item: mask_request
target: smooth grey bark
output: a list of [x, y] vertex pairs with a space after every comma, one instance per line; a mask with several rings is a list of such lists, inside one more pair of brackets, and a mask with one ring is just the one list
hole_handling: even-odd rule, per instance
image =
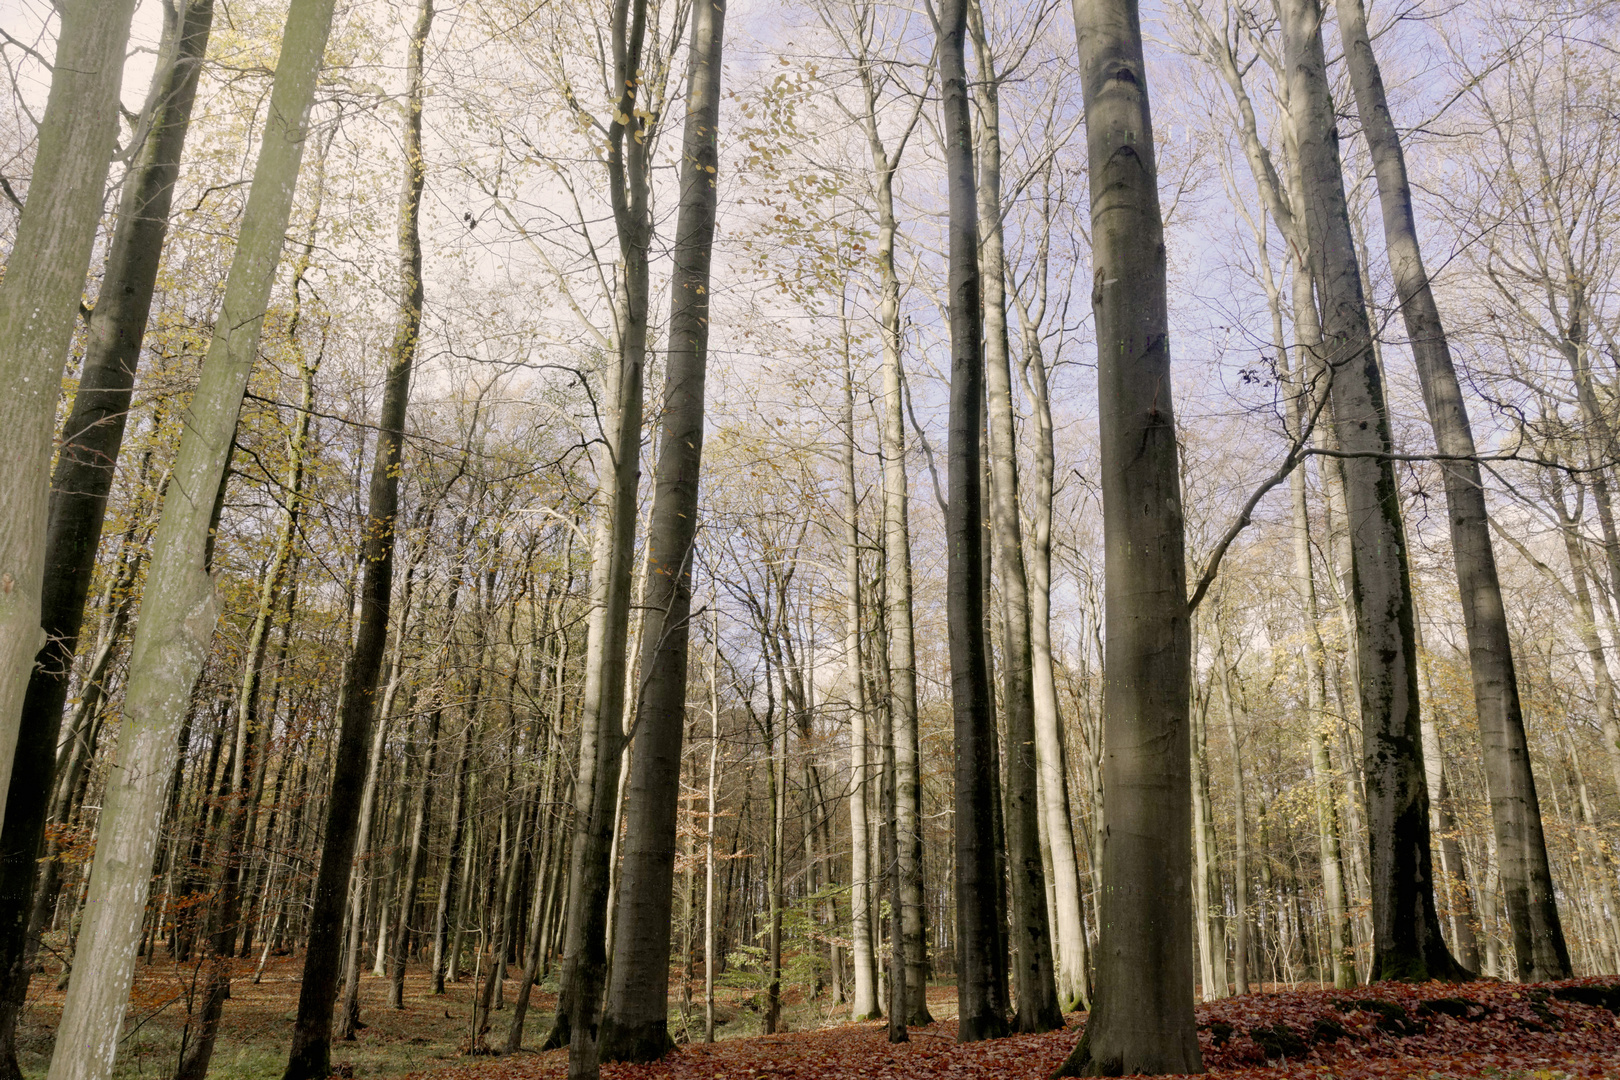
[[[46, 821], [57, 776], [57, 748], [85, 607], [124, 431], [136, 369], [168, 225], [173, 190], [213, 15], [212, 0], [196, 0], [182, 8], [167, 8], [157, 70], [142, 117], [147, 137], [126, 178], [97, 304], [90, 316], [84, 360], [52, 476], [46, 524], [40, 619], [48, 639], [35, 658], [20, 709], [13, 781], [0, 799], [0, 996], [0, 1075], [21, 1078], [15, 1062], [14, 1024], [26, 993], [26, 967], [35, 947], [27, 932], [36, 882], [47, 881], [54, 896], [54, 869], [40, 869]], [[98, 641], [83, 675], [84, 692], [75, 720], [92, 715], [101, 696], [100, 685], [122, 627]], [[128, 615], [133, 589], [116, 606]]]
[[692, 9], [687, 115], [682, 148], [681, 192], [675, 239], [661, 443], [648, 536], [647, 583], [642, 634], [641, 681], [631, 754], [611, 978], [599, 1041], [599, 1054], [603, 1060], [654, 1061], [673, 1045], [666, 1026], [677, 808], [685, 726], [692, 567], [697, 526], [711, 286], [710, 266], [717, 202], [718, 135], [725, 10], [724, 0], [697, 0]]
[[1379, 191], [1386, 250], [1437, 450], [1448, 459], [1440, 462], [1482, 746], [1484, 769], [1501, 867], [1501, 878], [1520, 982], [1569, 978], [1571, 966], [1554, 894], [1534, 776], [1531, 769], [1508, 624], [1491, 541], [1487, 507], [1468, 412], [1421, 253], [1405, 159], [1369, 35], [1362, 0], [1337, 0], [1338, 21], [1363, 134], [1370, 150]]
[[1018, 1032], [1043, 1032], [1064, 1026], [1058, 999], [1040, 839], [1040, 812], [1029, 589], [1024, 554], [1007, 313], [1001, 171], [999, 79], [979, 2], [969, 6], [968, 23], [980, 74], [972, 89], [979, 116], [977, 193], [989, 468], [991, 475], [990, 522], [999, 572], [1002, 631], [1003, 707], [1006, 745], [1003, 760], [1003, 797], [1010, 904], [1012, 980], [1016, 1003], [1013, 1025]]
[[1224, 902], [1222, 897], [1219, 849], [1213, 817], [1207, 752], [1210, 693], [1207, 686], [1197, 696], [1190, 713], [1191, 733], [1195, 920], [1200, 968], [1201, 998], [1206, 1002], [1229, 996], [1226, 962], [1226, 944], [1223, 923]]
[[1085, 1032], [1056, 1075], [1202, 1072], [1194, 1015], [1191, 906], [1190, 639], [1178, 454], [1172, 405], [1164, 240], [1140, 22], [1135, 0], [1077, 0], [1074, 7], [1090, 166], [1094, 310], [1097, 328], [1106, 586], [1104, 701], [1106, 826], [1095, 998]]
[[1330, 407], [1343, 465], [1351, 558], [1350, 596], [1355, 618], [1371, 870], [1375, 979], [1454, 979], [1466, 974], [1446, 950], [1433, 900], [1427, 793], [1424, 777], [1411, 592], [1389, 421], [1344, 193], [1334, 106], [1324, 60], [1319, 0], [1284, 0], [1280, 3], [1288, 78], [1304, 191], [1304, 218], [1310, 245], [1310, 263], [1319, 298], [1323, 333], [1317, 355], [1331, 370]]
[[921, 114], [922, 97], [889, 149], [878, 114], [879, 73], [872, 51], [870, 11], [859, 20], [859, 35], [852, 44], [862, 91], [862, 122], [871, 161], [874, 205], [878, 227], [873, 253], [879, 276], [878, 324], [883, 354], [881, 434], [883, 469], [883, 618], [887, 634], [887, 695], [883, 705], [889, 716], [887, 729], [894, 740], [898, 781], [894, 797], [900, 920], [905, 976], [901, 1018], [905, 1024], [924, 1025], [933, 1022], [925, 1001], [928, 966], [924, 913], [923, 859], [920, 823], [920, 755], [905, 427], [901, 292], [895, 259], [898, 224], [893, 184], [906, 146]]
[[[850, 710], [850, 791], [848, 797], [851, 844], [850, 904], [854, 983], [850, 1017], [856, 1021], [872, 1020], [881, 1015], [877, 998], [877, 968], [873, 945], [873, 884], [871, 877], [872, 858], [868, 809], [869, 772], [868, 759], [870, 719], [861, 638], [862, 622], [861, 543], [855, 463], [856, 449], [854, 378], [848, 347], [844, 352], [844, 387], [842, 480], [844, 487], [844, 513], [843, 532], [845, 585], [845, 671], [849, 686]], [[707, 1041], [712, 1041], [712, 1005], [709, 1010]]]
[[653, 515], [648, 526], [645, 614], [642, 630], [642, 692], [637, 703], [630, 766], [612, 974], [598, 1049], [604, 1061], [655, 1061], [669, 1050], [669, 956], [682, 744], [687, 713], [687, 645], [691, 639], [693, 547], [697, 541], [698, 481], [703, 463], [703, 406], [710, 326], [710, 256], [713, 246], [719, 160], [719, 108], [726, 13], [725, 0], [697, 0], [692, 9], [692, 38], [685, 132], [680, 153], [680, 199], [669, 314], [669, 355], [664, 372], [663, 439], [654, 476]]
[[610, 23], [614, 102], [606, 162], [619, 251], [619, 294], [616, 299], [618, 367], [614, 380], [616, 395], [602, 490], [607, 533], [597, 550], [603, 553], [602, 612], [595, 656], [588, 656], [581, 729], [594, 733], [593, 783], [577, 817], [569, 895], [570, 924], [563, 978], [571, 992], [566, 1031], [560, 1022], [555, 1034], [569, 1042], [569, 1080], [594, 1080], [598, 1077], [602, 989], [606, 982], [613, 856], [618, 824], [620, 762], [622, 754], [630, 605], [635, 575], [633, 567], [648, 323], [648, 262], [652, 231], [649, 201], [651, 115], [641, 109], [642, 61], [647, 19], [647, 0], [615, 0]]
[[1010, 1028], [1003, 1008], [1008, 967], [995, 899], [1004, 887], [998, 873], [994, 828], [998, 781], [985, 630], [981, 471], [981, 402], [983, 395], [982, 318], [972, 125], [965, 55], [968, 0], [948, 0], [940, 5], [937, 27], [949, 211], [948, 297], [951, 344], [951, 377], [946, 524], [948, 554], [947, 599], [955, 758], [955, 875], [958, 1019], [959, 1043], [1007, 1036]]
[[1052, 527], [1056, 461], [1050, 394], [1042, 335], [1047, 309], [1049, 253], [1053, 201], [1049, 173], [1043, 195], [1042, 229], [1033, 266], [1026, 279], [1035, 291], [1032, 300], [1013, 292], [1020, 320], [1022, 377], [1030, 400], [1034, 427], [1034, 494], [1028, 566], [1032, 688], [1036, 756], [1039, 773], [1039, 794], [1051, 892], [1051, 922], [1057, 932], [1057, 986], [1060, 1008], [1065, 1012], [1088, 1007], [1091, 995], [1089, 947], [1081, 908], [1082, 900], [1051, 640]]
[[168, 783], [178, 752], [175, 738], [209, 647], [219, 610], [206, 563], [216, 494], [222, 486], [246, 384], [257, 356], [263, 320], [282, 249], [308, 129], [308, 119], [333, 12], [334, 0], [293, 0], [288, 16], [261, 147], [215, 331], [191, 402], [155, 539], [131, 659], [118, 746], [118, 767], [105, 792], [86, 919], [78, 942], [79, 955], [98, 957], [95, 966], [81, 966], [69, 988], [49, 1075], [52, 1080], [103, 1080], [111, 1074], [129, 990]]
[[[367, 754], [377, 720], [377, 694], [392, 606], [394, 552], [405, 427], [424, 296], [417, 210], [423, 178], [419, 148], [414, 160], [408, 158], [398, 227], [400, 240], [400, 300], [387, 365], [361, 543], [360, 619], [353, 652], [346, 671], [324, 838], [309, 919], [308, 943], [292, 1043], [283, 1080], [322, 1080], [329, 1075], [332, 1014], [340, 961], [343, 913], [362, 817], [360, 778], [367, 773]], [[418, 19], [417, 30], [425, 37], [432, 9]], [[419, 102], [407, 101], [407, 113], [419, 124]]]
[[60, 15], [51, 86], [41, 121], [29, 188], [0, 287], [0, 429], [8, 432], [8, 474], [0, 490], [0, 827], [19, 737], [21, 711], [37, 654], [48, 638], [41, 625], [54, 428], [59, 391], [83, 291], [118, 129], [119, 95], [135, 0], [60, 0], [55, 6]]

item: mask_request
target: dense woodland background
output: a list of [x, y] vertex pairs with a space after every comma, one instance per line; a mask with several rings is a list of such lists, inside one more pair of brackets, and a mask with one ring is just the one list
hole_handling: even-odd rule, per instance
[[[607, 3], [439, 0], [428, 24], [408, 0], [339, 4], [314, 100], [289, 225], [210, 535], [220, 618], [178, 729], [137, 963], [202, 968], [234, 868], [230, 950], [259, 968], [306, 947], [366, 560], [368, 495], [402, 284], [397, 241], [411, 102], [409, 35], [425, 25], [420, 78], [420, 325], [398, 482], [393, 591], [342, 944], [341, 1036], [361, 979], [431, 973], [408, 993], [479, 979], [472, 1047], [505, 1047], [524, 968], [554, 991], [562, 964], [593, 615], [625, 298], [603, 132], [615, 105]], [[707, 396], [674, 863], [671, 1031], [701, 1039], [707, 987], [746, 991], [756, 1005], [720, 1031], [776, 1029], [872, 1010], [894, 933], [925, 978], [950, 983], [957, 973], [953, 753], [943, 511], [949, 350], [944, 151], [933, 23], [925, 6], [845, 0], [733, 3], [720, 113]], [[1305, 271], [1253, 178], [1256, 153], [1290, 169], [1281, 36], [1270, 0], [1164, 0], [1144, 8], [1166, 243], [1189, 583], [1222, 558], [1192, 622], [1193, 920], [1202, 998], [1337, 978], [1323, 833], [1337, 841], [1348, 932], [1339, 960], [1359, 982], [1374, 977], [1354, 620], [1327, 455], [1302, 461], [1302, 503], [1276, 483], [1235, 538], [1228, 532], [1293, 447], [1299, 430], [1294, 278]], [[1613, 519], [1620, 417], [1620, 109], [1612, 3], [1382, 0], [1367, 11], [1411, 173], [1427, 263], [1474, 423], [1556, 900], [1574, 974], [1620, 972], [1620, 704], [1620, 542]], [[999, 197], [978, 204], [1003, 235], [1004, 335], [1013, 425], [987, 444], [1016, 475], [1036, 626], [1036, 680], [1055, 694], [1056, 743], [1044, 743], [1041, 838], [1064, 1005], [1088, 1000], [1100, 885], [1104, 578], [1086, 152], [1073, 25], [1067, 4], [1013, 0], [969, 12], [976, 139], [999, 144]], [[141, 620], [150, 546], [242, 223], [288, 7], [268, 0], [217, 0], [61, 726], [33, 918], [46, 970], [73, 970], [108, 771], [117, 759], [131, 640]], [[1452, 954], [1469, 970], [1512, 980], [1519, 970], [1501, 885], [1441, 474], [1384, 253], [1378, 198], [1330, 13], [1325, 36], [1366, 297], [1386, 382], [1412, 576], [1437, 910]], [[636, 140], [647, 157], [650, 313], [627, 663], [601, 662], [633, 705], [646, 685], [640, 663], [688, 66], [689, 0], [649, 0]], [[12, 0], [4, 10], [0, 231], [8, 255], [29, 187], [58, 20], [44, 0]], [[162, 2], [138, 7], [117, 144], [136, 149], [153, 127], [146, 86], [173, 59]], [[916, 717], [895, 713], [895, 601], [904, 575], [915, 634]], [[115, 160], [84, 303], [95, 310], [122, 189], [140, 155]], [[1006, 570], [988, 542], [993, 686], [1002, 687]], [[55, 426], [73, 409], [89, 318], [77, 326]], [[1080, 935], [1062, 921], [1062, 861], [1073, 862]], [[551, 1029], [550, 1008], [528, 1013], [530, 1045]], [[889, 543], [898, 494], [909, 548]], [[0, 1026], [10, 1064], [17, 1006]]]

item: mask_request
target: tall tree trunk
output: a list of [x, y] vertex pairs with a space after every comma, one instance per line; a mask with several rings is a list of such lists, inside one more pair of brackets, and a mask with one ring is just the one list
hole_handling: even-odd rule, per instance
[[[426, 170], [422, 152], [422, 112], [425, 93], [423, 74], [425, 48], [434, 13], [433, 0], [419, 0], [416, 21], [407, 44], [405, 112], [403, 151], [405, 165], [400, 203], [399, 251], [401, 279], [407, 283], [405, 302], [400, 309], [395, 349], [413, 348], [420, 329], [422, 291], [421, 280], [422, 256], [419, 222]], [[394, 971], [390, 980], [389, 1005], [402, 1009], [406, 939], [423, 857], [426, 825], [430, 819], [433, 787], [432, 776], [437, 759], [441, 710], [436, 708], [429, 714], [422, 788], [412, 823], [410, 847], [397, 924], [393, 937]]]
[[[86, 603], [170, 214], [173, 190], [212, 19], [212, 0], [196, 0], [182, 9], [167, 9], [158, 67], [142, 117], [149, 134], [127, 176], [97, 305], [90, 318], [85, 356], [51, 480], [45, 536], [40, 623], [47, 637], [32, 666], [19, 712], [13, 780], [0, 807], [0, 1067], [0, 1077], [21, 1080], [15, 1056], [15, 1020], [26, 990], [27, 929], [53, 784], [61, 723]], [[100, 643], [83, 683], [98, 688], [118, 633]], [[85, 690], [86, 717], [92, 715], [99, 692]], [[13, 760], [0, 744], [0, 777], [6, 774]], [[129, 590], [119, 608], [127, 610], [135, 590]], [[40, 200], [57, 197], [41, 188]], [[13, 248], [13, 266], [23, 252]], [[83, 282], [74, 280], [75, 299]]]
[[1362, 0], [1337, 0], [1338, 21], [1363, 133], [1371, 153], [1383, 217], [1386, 249], [1435, 441], [1440, 453], [1455, 567], [1461, 599], [1486, 778], [1519, 980], [1540, 982], [1570, 977], [1571, 968], [1553, 889], [1534, 778], [1532, 774], [1508, 626], [1491, 540], [1482, 478], [1466, 406], [1420, 250], [1404, 156], [1368, 31]]
[[985, 377], [993, 539], [999, 561], [1002, 627], [1003, 709], [1005, 716], [1004, 810], [1011, 903], [1012, 980], [1016, 998], [1015, 1029], [1021, 1032], [1043, 1032], [1064, 1026], [1056, 984], [1041, 851], [1029, 587], [1025, 567], [1005, 288], [1006, 282], [1001, 194], [999, 79], [980, 4], [970, 4], [968, 19], [980, 75], [973, 88], [979, 116], [977, 209], [979, 220]]
[[221, 309], [186, 421], [153, 550], [127, 680], [116, 775], [104, 794], [96, 856], [91, 869], [89, 914], [77, 946], [98, 963], [80, 969], [69, 988], [49, 1075], [52, 1080], [101, 1080], [111, 1074], [132, 975], [169, 776], [177, 756], [176, 734], [208, 650], [219, 611], [207, 565], [216, 496], [222, 486], [246, 384], [257, 356], [263, 319], [282, 248], [308, 128], [308, 119], [333, 11], [333, 0], [292, 0], [262, 142]]
[[595, 1080], [599, 1075], [601, 996], [607, 977], [607, 936], [620, 791], [615, 779], [620, 773], [629, 624], [643, 411], [643, 374], [647, 350], [648, 254], [651, 243], [649, 113], [640, 106], [642, 59], [647, 17], [646, 0], [615, 0], [612, 11], [613, 117], [608, 130], [607, 170], [619, 251], [618, 343], [619, 351], [611, 451], [603, 481], [608, 525], [602, 619], [597, 654], [588, 658], [582, 723], [595, 733], [595, 761], [587, 811], [578, 815], [570, 880], [570, 928], [563, 980], [572, 990], [566, 1031], [559, 1032], [569, 1043], [569, 1080]]
[[1091, 996], [1088, 948], [1081, 907], [1082, 899], [1070, 806], [1063, 736], [1058, 704], [1051, 636], [1052, 524], [1056, 461], [1050, 394], [1042, 336], [1047, 309], [1048, 263], [1053, 202], [1049, 172], [1043, 197], [1042, 229], [1032, 272], [1033, 302], [1014, 292], [1021, 323], [1022, 375], [1030, 399], [1034, 421], [1035, 493], [1028, 568], [1035, 748], [1040, 780], [1040, 796], [1052, 892], [1052, 922], [1057, 932], [1057, 989], [1061, 1009], [1066, 1012], [1087, 1007]]
[[[315, 398], [315, 381], [320, 359], [309, 362], [295, 345], [301, 380], [300, 409], [288, 450], [285, 511], [261, 586], [258, 608], [247, 642], [248, 658], [237, 700], [237, 720], [228, 795], [215, 847], [215, 878], [208, 980], [198, 1018], [198, 1034], [182, 1056], [175, 1080], [205, 1080], [215, 1047], [225, 1000], [230, 996], [231, 963], [241, 912], [243, 867], [249, 824], [256, 810], [253, 781], [268, 750], [268, 735], [274, 724], [274, 712], [266, 719], [260, 719], [261, 678], [275, 612], [295, 560]], [[299, 306], [298, 288], [308, 267], [313, 247], [313, 236], [301, 255], [294, 276], [294, 306], [288, 335], [296, 340]], [[317, 195], [313, 219], [318, 221], [320, 200]]]
[[868, 705], [861, 639], [862, 622], [859, 499], [855, 467], [856, 446], [854, 377], [848, 347], [844, 353], [843, 457], [841, 463], [844, 500], [843, 532], [845, 583], [845, 668], [850, 700], [850, 791], [848, 797], [851, 845], [850, 903], [854, 982], [851, 1017], [858, 1022], [881, 1016], [876, 994], [876, 960], [872, 947], [873, 884], [870, 877], [872, 861], [868, 815]]
[[53, 430], [61, 381], [84, 290], [87, 269], [101, 215], [106, 182], [119, 129], [119, 93], [135, 0], [66, 0], [55, 5], [60, 17], [50, 90], [40, 124], [31, 180], [0, 288], [0, 429], [8, 432], [8, 475], [0, 491], [0, 708], [0, 826], [18, 744], [25, 698], [37, 653], [48, 644], [44, 593]]
[[1290, 96], [1304, 184], [1305, 223], [1310, 243], [1310, 260], [1322, 311], [1323, 342], [1316, 352], [1331, 370], [1330, 406], [1344, 466], [1352, 559], [1352, 581], [1368, 806], [1376, 978], [1451, 979], [1465, 974], [1446, 949], [1433, 900], [1427, 797], [1423, 768], [1411, 592], [1387, 409], [1367, 314], [1344, 191], [1333, 102], [1323, 54], [1319, 0], [1282, 0], [1281, 7]]
[[[365, 1026], [360, 1020], [358, 1006], [360, 955], [365, 934], [367, 902], [374, 894], [383, 873], [376, 866], [380, 860], [370, 838], [381, 813], [377, 806], [377, 794], [381, 781], [382, 758], [388, 732], [388, 719], [386, 715], [374, 725], [360, 801], [354, 848], [358, 861], [352, 868], [346, 895], [349, 908], [342, 945], [342, 964], [343, 986], [338, 1001], [337, 1039], [354, 1041], [358, 1031]], [[402, 624], [398, 635], [403, 638], [405, 629]]]
[[692, 11], [687, 117], [682, 150], [681, 195], [676, 231], [661, 443], [648, 536], [648, 589], [644, 607], [640, 693], [632, 751], [612, 973], [599, 1044], [602, 1059], [649, 1061], [662, 1057], [672, 1044], [666, 1027], [674, 860], [686, 702], [691, 586], [702, 454], [712, 243], [717, 203], [718, 130], [725, 0], [697, 0]]
[[922, 1025], [933, 1022], [926, 1003], [927, 943], [924, 932], [922, 842], [919, 819], [920, 781], [916, 662], [906, 459], [902, 318], [900, 284], [894, 261], [898, 229], [892, 182], [920, 114], [922, 98], [890, 149], [885, 143], [878, 115], [878, 75], [873, 66], [869, 20], [862, 20], [857, 61], [864, 106], [862, 118], [871, 159], [878, 230], [874, 251], [879, 281], [878, 323], [883, 350], [881, 440], [884, 473], [882, 526], [884, 559], [883, 618], [887, 630], [888, 696], [883, 704], [894, 743], [899, 778], [896, 799], [900, 921], [904, 929], [905, 992], [901, 997], [903, 1022]]
[[1106, 578], [1106, 651], [1104, 673], [1104, 784], [1108, 796], [1096, 996], [1083, 1038], [1058, 1070], [1065, 1075], [1202, 1072], [1193, 1010], [1191, 908], [1190, 638], [1177, 446], [1172, 408], [1164, 243], [1140, 23], [1135, 0], [1095, 0], [1074, 4], [1090, 168], [1094, 310], [1097, 330]]
[[[388, 362], [363, 535], [359, 629], [343, 689], [344, 700], [327, 809], [325, 838], [310, 913], [308, 943], [293, 1038], [284, 1080], [322, 1080], [330, 1074], [330, 1048], [333, 1002], [339, 969], [342, 913], [349, 885], [361, 815], [359, 780], [367, 772], [366, 756], [376, 718], [376, 696], [390, 618], [395, 538], [405, 424], [423, 305], [422, 262], [418, 215], [424, 172], [419, 148], [413, 156], [407, 136], [407, 161], [399, 224], [400, 300]], [[414, 53], [425, 38], [432, 14], [431, 0], [424, 0], [410, 46]], [[407, 126], [420, 124], [420, 85], [407, 104]]]
[[965, 55], [968, 0], [948, 0], [940, 7], [938, 53], [942, 92], [949, 212], [949, 316], [952, 348], [946, 527], [948, 551], [947, 594], [954, 727], [958, 1041], [969, 1042], [1005, 1036], [1010, 1029], [1003, 1008], [1007, 973], [995, 895], [1004, 887], [998, 876], [993, 831], [998, 782], [994, 750], [997, 737], [991, 712], [983, 590], [980, 412], [983, 393], [982, 320], [972, 126]]

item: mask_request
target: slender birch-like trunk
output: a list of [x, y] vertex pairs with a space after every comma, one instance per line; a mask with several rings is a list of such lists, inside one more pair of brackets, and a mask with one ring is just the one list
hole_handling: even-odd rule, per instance
[[1165, 253], [1151, 118], [1137, 4], [1132, 0], [1077, 0], [1074, 6], [1090, 166], [1094, 309], [1097, 329], [1106, 577], [1106, 649], [1104, 675], [1104, 777], [1107, 805], [1096, 995], [1085, 1033], [1057, 1072], [1062, 1075], [1202, 1072], [1193, 1007], [1191, 909], [1190, 642], [1179, 468], [1171, 388]]
[[606, 161], [619, 253], [619, 295], [616, 302], [618, 358], [610, 448], [603, 477], [607, 535], [597, 547], [606, 555], [600, 592], [602, 605], [598, 652], [588, 657], [581, 724], [593, 732], [595, 757], [588, 803], [577, 817], [569, 895], [570, 925], [562, 980], [571, 991], [566, 1029], [553, 1033], [569, 1042], [569, 1080], [595, 1080], [599, 1077], [602, 993], [608, 978], [608, 929], [611, 916], [612, 868], [618, 820], [625, 687], [635, 539], [649, 306], [648, 261], [651, 241], [649, 125], [655, 118], [642, 109], [642, 61], [647, 19], [647, 0], [614, 0], [610, 30], [614, 103]]
[[89, 913], [78, 940], [79, 955], [97, 957], [96, 965], [81, 965], [69, 988], [49, 1075], [52, 1080], [103, 1080], [111, 1074], [130, 985], [169, 777], [177, 756], [176, 736], [211, 641], [219, 610], [206, 564], [216, 496], [221, 487], [247, 382], [257, 356], [264, 315], [280, 258], [308, 129], [308, 119], [333, 12], [334, 0], [293, 0], [288, 16], [261, 147], [215, 332], [191, 403], [156, 536], [130, 664], [114, 780], [107, 784], [91, 877]]
[[1089, 949], [1081, 907], [1082, 900], [1051, 641], [1052, 526], [1056, 463], [1053, 422], [1042, 329], [1046, 318], [1052, 193], [1049, 175], [1043, 193], [1043, 223], [1033, 269], [1028, 276], [1034, 290], [1033, 303], [1014, 291], [1013, 296], [1020, 320], [1022, 377], [1029, 396], [1034, 424], [1034, 498], [1028, 567], [1035, 749], [1040, 781], [1039, 788], [1052, 894], [1052, 925], [1056, 928], [1058, 997], [1063, 1012], [1086, 1008], [1091, 998]]

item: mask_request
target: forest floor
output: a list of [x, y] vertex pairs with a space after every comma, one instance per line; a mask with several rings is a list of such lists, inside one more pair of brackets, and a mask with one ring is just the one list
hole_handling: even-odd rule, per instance
[[[1359, 1080], [1471, 1078], [1490, 1080], [1569, 1080], [1592, 1077], [1620, 1078], [1620, 982], [1612, 977], [1533, 986], [1480, 982], [1460, 986], [1384, 984], [1348, 990], [1299, 989], [1230, 998], [1197, 1007], [1206, 1074], [1219, 1080]], [[746, 991], [727, 991], [720, 1010], [722, 1042], [684, 1044], [656, 1065], [607, 1065], [604, 1080], [921, 1080], [926, 1077], [1045, 1079], [1073, 1047], [1083, 1018], [1076, 1015], [1066, 1030], [963, 1046], [955, 1043], [954, 987], [935, 986], [929, 996], [936, 1023], [912, 1030], [909, 1043], [890, 1045], [882, 1023], [833, 1023], [826, 1003], [790, 1001], [786, 1011], [789, 1033], [760, 1036], [756, 1003]], [[409, 973], [404, 1011], [385, 1008], [386, 981], [366, 975], [361, 982], [361, 1015], [368, 1024], [356, 1041], [334, 1045], [333, 1062], [343, 1075], [431, 1080], [559, 1080], [567, 1074], [565, 1051], [494, 1058], [467, 1056], [473, 995], [471, 978], [450, 986], [445, 997], [428, 997], [426, 969]], [[301, 961], [285, 958], [271, 962], [260, 984], [251, 983], [253, 964], [243, 960], [226, 1013], [212, 1075], [223, 1080], [273, 1080], [281, 1074], [295, 1010]], [[172, 1077], [183, 1035], [193, 970], [161, 962], [139, 970], [117, 1071], [119, 1079]], [[36, 979], [21, 1030], [22, 1066], [29, 1079], [43, 1077], [62, 999], [50, 976]], [[553, 991], [534, 994], [526, 1034], [530, 1046], [543, 1038], [555, 1001]], [[511, 1013], [496, 1012], [491, 1041], [502, 1044]], [[691, 1014], [692, 1034], [701, 1039], [701, 1003]], [[515, 979], [503, 987], [509, 1001], [516, 992]]]

